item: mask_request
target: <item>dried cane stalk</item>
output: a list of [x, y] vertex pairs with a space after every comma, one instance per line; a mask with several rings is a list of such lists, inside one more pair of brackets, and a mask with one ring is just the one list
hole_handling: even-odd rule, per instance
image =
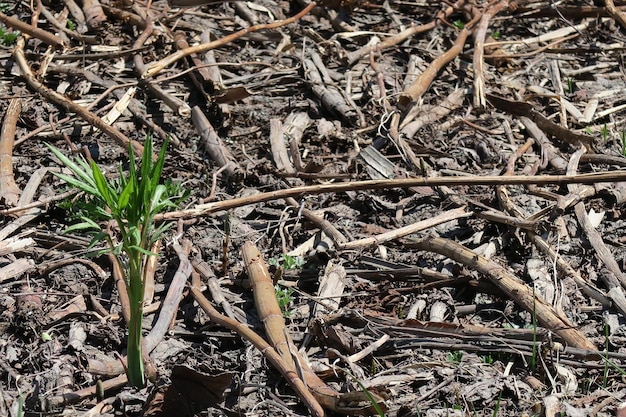
[[320, 417], [324, 416], [324, 411], [320, 405], [307, 389], [306, 385], [302, 381], [294, 370], [290, 369], [284, 362], [278, 353], [264, 340], [246, 325], [219, 313], [211, 304], [199, 288], [199, 278], [196, 273], [194, 276], [190, 290], [191, 294], [199, 305], [207, 314], [212, 322], [225, 327], [234, 331], [244, 339], [253, 344], [274, 366], [287, 380], [310, 411], [313, 416]]
[[562, 185], [575, 183], [586, 184], [626, 181], [626, 171], [621, 169], [616, 171], [580, 174], [573, 176], [560, 175], [514, 176], [507, 177], [497, 176], [432, 177], [407, 178], [359, 181], [329, 184], [319, 184], [308, 186], [301, 186], [222, 201], [208, 203], [198, 205], [193, 208], [157, 215], [154, 220], [159, 221], [183, 218], [201, 217], [207, 214], [242, 206], [275, 200], [284, 198], [326, 193], [362, 190], [373, 190], [393, 188], [409, 188], [419, 186], [487, 185], [526, 185], [533, 184], [537, 185], [556, 184]]
[[454, 44], [449, 50], [437, 57], [415, 81], [412, 85], [407, 88], [398, 98], [398, 106], [402, 109], [407, 109], [412, 104], [419, 100], [428, 89], [441, 69], [449, 63], [462, 52], [465, 43], [474, 25], [479, 20], [479, 15], [472, 19], [460, 32]]
[[[311, 369], [306, 359], [302, 357], [293, 343], [287, 331], [281, 310], [276, 299], [274, 285], [264, 260], [256, 246], [250, 242], [246, 242], [241, 249], [245, 267], [253, 289], [255, 303], [259, 316], [265, 327], [267, 338], [290, 369], [299, 373], [316, 399], [325, 409], [344, 414], [352, 414], [375, 413], [375, 408], [369, 401], [365, 393], [359, 392], [344, 394], [339, 393], [324, 383]], [[371, 391], [370, 393], [375, 399], [380, 409], [385, 409], [384, 400]]]
[[571, 346], [591, 350], [597, 350], [596, 346], [566, 318], [561, 316], [544, 300], [535, 295], [528, 287], [504, 267], [479, 255], [462, 245], [452, 240], [436, 237], [408, 241], [407, 247], [438, 253], [463, 264], [468, 267], [475, 269], [483, 274], [494, 284], [503, 291], [513, 300], [527, 311], [534, 313], [541, 324], [553, 331]]
[[16, 124], [21, 111], [21, 102], [19, 98], [13, 98], [7, 109], [0, 133], [0, 198], [4, 198], [5, 202], [12, 206], [16, 206], [19, 199], [20, 190], [17, 186], [14, 179], [13, 172], [12, 155], [15, 136]]

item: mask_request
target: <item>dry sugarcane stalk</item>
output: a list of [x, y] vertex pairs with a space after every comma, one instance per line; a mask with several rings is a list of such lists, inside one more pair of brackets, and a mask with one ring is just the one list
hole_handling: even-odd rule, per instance
[[245, 340], [249, 341], [253, 345], [267, 358], [289, 383], [296, 392], [298, 396], [310, 411], [313, 416], [319, 417], [323, 417], [325, 413], [323, 409], [317, 401], [311, 394], [302, 380], [295, 371], [289, 368], [274, 348], [270, 346], [267, 342], [246, 325], [219, 313], [211, 304], [201, 292], [199, 278], [194, 277], [190, 289], [191, 294], [199, 305], [208, 316], [213, 323], [223, 326], [235, 332]]
[[509, 0], [500, 0], [494, 5], [488, 8], [486, 12], [482, 14], [480, 21], [474, 34], [474, 50], [473, 61], [474, 83], [474, 107], [478, 109], [484, 109], [486, 105], [485, 90], [485, 83], [483, 67], [484, 43], [490, 20], [496, 15], [509, 6]]
[[581, 174], [573, 176], [557, 175], [525, 176], [511, 176], [507, 177], [497, 176], [438, 177], [431, 178], [430, 177], [357, 181], [332, 184], [321, 184], [296, 187], [222, 201], [197, 205], [195, 208], [170, 212], [155, 216], [155, 221], [199, 217], [208, 214], [237, 207], [291, 197], [299, 197], [312, 194], [316, 194], [362, 190], [372, 190], [392, 188], [409, 188], [419, 186], [483, 185], [526, 185], [533, 184], [537, 185], [556, 184], [562, 185], [575, 183], [586, 184], [626, 181], [626, 171], [619, 170], [615, 171]]
[[478, 13], [460, 32], [455, 42], [451, 48], [436, 58], [426, 69], [398, 98], [398, 105], [401, 109], [406, 110], [414, 103], [419, 100], [428, 89], [441, 69], [445, 66], [461, 53], [464, 45], [474, 25], [480, 17]]
[[19, 199], [20, 190], [17, 186], [14, 179], [12, 157], [14, 141], [15, 137], [16, 125], [19, 118], [22, 106], [20, 98], [13, 98], [10, 102], [6, 112], [0, 133], [0, 199], [3, 198], [6, 203], [11, 206], [16, 206]]
[[136, 141], [132, 141], [117, 129], [104, 123], [102, 119], [73, 101], [43, 85], [34, 75], [27, 61], [24, 51], [24, 38], [19, 38], [13, 52], [13, 54], [23, 76], [30, 87], [44, 97], [70, 112], [75, 113], [89, 124], [100, 129], [127, 151], [131, 143], [135, 154], [139, 155], [143, 154], [143, 146]]
[[141, 77], [145, 79], [153, 77], [170, 65], [183, 58], [190, 55], [207, 51], [227, 44], [245, 35], [256, 31], [268, 29], [273, 29], [290, 24], [298, 20], [310, 12], [317, 3], [312, 2], [306, 7], [293, 17], [276, 22], [251, 26], [212, 42], [190, 47], [173, 53], [157, 62], [148, 65], [146, 70]]
[[452, 240], [437, 237], [409, 240], [405, 246], [441, 254], [466, 266], [477, 270], [483, 274], [495, 285], [507, 294], [510, 298], [527, 311], [535, 315], [541, 324], [554, 332], [570, 345], [582, 349], [597, 350], [596, 346], [566, 318], [561, 316], [544, 300], [535, 295], [526, 285], [504, 267], [476, 253], [462, 245]]
[[[374, 405], [370, 404], [367, 396], [363, 393], [350, 393], [349, 401], [344, 394], [339, 393], [324, 383], [311, 369], [306, 358], [302, 357], [293, 343], [287, 331], [282, 313], [276, 299], [274, 285], [264, 260], [256, 246], [250, 242], [246, 242], [242, 248], [242, 255], [245, 267], [253, 289], [255, 303], [260, 319], [263, 323], [270, 343], [276, 350], [290, 369], [297, 372], [306, 383], [312, 394], [323, 407], [334, 412], [352, 414], [375, 413]], [[385, 409], [384, 400], [371, 391], [380, 409]], [[351, 402], [356, 404], [351, 407]]]

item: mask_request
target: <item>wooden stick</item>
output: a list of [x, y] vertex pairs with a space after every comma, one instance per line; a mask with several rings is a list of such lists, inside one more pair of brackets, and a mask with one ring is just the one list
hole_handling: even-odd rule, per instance
[[[264, 325], [267, 337], [290, 370], [297, 372], [304, 381], [317, 401], [326, 409], [343, 414], [362, 414], [375, 412], [373, 407], [365, 393], [350, 392], [350, 400], [354, 405], [348, 406], [349, 401], [343, 400], [344, 395], [339, 393], [324, 383], [310, 367], [307, 360], [301, 356], [298, 350], [292, 341], [286, 328], [283, 316], [276, 298], [274, 285], [266, 264], [256, 246], [250, 242], [246, 242], [242, 248], [242, 255], [245, 267], [253, 289], [255, 304], [260, 319]], [[374, 393], [370, 392], [380, 408], [385, 409], [384, 400]]]
[[177, 51], [155, 63], [147, 65], [147, 69], [141, 77], [145, 79], [153, 77], [170, 65], [181, 59], [191, 55], [207, 51], [227, 44], [247, 34], [261, 30], [269, 29], [273, 29], [293, 23], [301, 18], [311, 11], [316, 4], [315, 2], [312, 2], [295, 16], [280, 21], [267, 24], [260, 24], [251, 26], [212, 42], [202, 44]]
[[589, 184], [626, 181], [626, 170], [616, 170], [616, 171], [581, 174], [572, 176], [560, 175], [525, 176], [511, 176], [505, 177], [495, 176], [441, 177], [430, 178], [426, 177], [414, 178], [372, 180], [349, 182], [333, 184], [321, 184], [296, 187], [222, 201], [198, 205], [194, 208], [161, 214], [156, 216], [157, 221], [174, 219], [199, 217], [212, 213], [237, 207], [291, 197], [299, 197], [312, 194], [333, 193], [360, 190], [373, 190], [391, 188], [409, 188], [419, 186], [484, 185], [526, 185], [533, 184], [537, 185], [556, 184], [560, 185], [576, 183]]
[[406, 245], [408, 247], [440, 254], [461, 263], [467, 267], [475, 269], [483, 274], [495, 285], [507, 294], [510, 298], [527, 311], [534, 315], [541, 324], [554, 332], [570, 345], [582, 349], [597, 350], [596, 346], [565, 317], [558, 314], [551, 305], [538, 296], [506, 268], [476, 253], [462, 245], [452, 240], [437, 237], [433, 238], [432, 237], [408, 241]]

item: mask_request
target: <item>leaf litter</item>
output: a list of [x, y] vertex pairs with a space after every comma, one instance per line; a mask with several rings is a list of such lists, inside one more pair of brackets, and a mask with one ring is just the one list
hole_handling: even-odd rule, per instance
[[[309, 4], [302, 1], [210, 2], [81, 1], [0, 3], [3, 116], [0, 134], [0, 283], [1, 415], [374, 415], [401, 416], [478, 415], [620, 415], [623, 411], [624, 314], [626, 310], [624, 263], [625, 100], [623, 60], [625, 9], [619, 2], [387, 2], [346, 1]], [[137, 155], [150, 134], [158, 150], [169, 139], [163, 177], [192, 192], [185, 206], [156, 220], [175, 224], [151, 250], [159, 255], [144, 265], [144, 357], [149, 383], [145, 389], [126, 388], [125, 362], [127, 333], [121, 277], [110, 255], [89, 257], [89, 237], [66, 229], [77, 223], [69, 214], [82, 197], [52, 174], [68, 175], [44, 144], [51, 143], [67, 155], [80, 153], [99, 165], [109, 181], [129, 167], [129, 144]]]

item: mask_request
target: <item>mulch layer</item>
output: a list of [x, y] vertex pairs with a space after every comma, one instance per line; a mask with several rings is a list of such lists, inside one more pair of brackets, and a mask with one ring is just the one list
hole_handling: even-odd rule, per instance
[[[611, 1], [341, 1], [269, 0], [224, 2], [193, 0], [36, 0], [0, 2], [0, 115], [0, 390], [0, 416], [225, 416], [368, 415], [403, 416], [626, 416], [623, 363], [626, 359], [626, 121], [626, 5]], [[72, 158], [90, 158], [113, 180], [129, 168], [129, 149], [139, 152], [150, 135], [158, 151], [169, 140], [162, 178], [190, 191], [180, 206], [155, 219], [171, 223], [144, 269], [144, 356], [149, 383], [141, 389], [128, 387], [125, 371], [128, 298], [115, 256], [81, 230], [68, 231], [84, 197], [54, 174], [68, 172], [45, 144], [53, 145]]]

